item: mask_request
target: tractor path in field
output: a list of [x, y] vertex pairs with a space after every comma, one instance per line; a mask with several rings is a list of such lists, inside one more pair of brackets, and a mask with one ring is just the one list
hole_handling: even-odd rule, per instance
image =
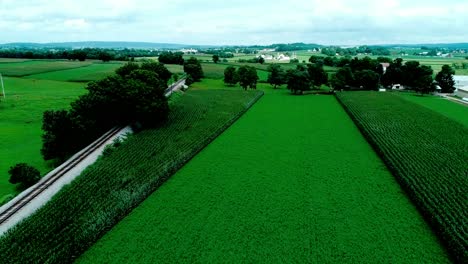
[[404, 194], [395, 180], [338, 103], [334, 97], [321, 95], [293, 96], [287, 92], [270, 90], [239, 120], [208, 146], [86, 252], [78, 261], [82, 263], [155, 263], [159, 262], [178, 263], [408, 263], [449, 263], [446, 253], [428, 226]]

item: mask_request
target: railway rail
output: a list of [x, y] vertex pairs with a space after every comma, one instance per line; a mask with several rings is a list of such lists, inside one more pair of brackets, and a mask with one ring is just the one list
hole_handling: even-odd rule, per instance
[[3, 209], [0, 213], [0, 224], [6, 222], [13, 215], [24, 207], [36, 197], [53, 184], [59, 179], [87, 157], [97, 149], [118, 133], [124, 127], [115, 127], [107, 132], [69, 160], [59, 169], [45, 179], [32, 186], [30, 189], [26, 190], [28, 193], [21, 198], [13, 202], [5, 204], [6, 208], [1, 208]]
[[[38, 196], [46, 190], [76, 166], [99, 148], [103, 146], [107, 141], [119, 133], [124, 127], [114, 127], [92, 143], [79, 152], [67, 161], [38, 182], [38, 183], [34, 185], [6, 204], [0, 207], [0, 225], [6, 222], [19, 211], [25, 207]], [[169, 97], [173, 91], [178, 89], [182, 85], [184, 84], [185, 79], [184, 77], [170, 86], [165, 91], [165, 96]]]

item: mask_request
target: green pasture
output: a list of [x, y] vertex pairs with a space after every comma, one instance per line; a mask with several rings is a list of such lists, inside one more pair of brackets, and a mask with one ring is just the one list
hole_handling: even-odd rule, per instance
[[71, 69], [54, 71], [50, 72], [30, 75], [25, 78], [32, 79], [41, 79], [62, 81], [83, 82], [98, 80], [115, 73], [115, 70], [123, 65], [123, 63], [94, 63], [87, 66]]
[[420, 94], [412, 93], [400, 92], [396, 93], [401, 96], [405, 99], [426, 107], [445, 116], [458, 122], [468, 127], [468, 107], [463, 105], [458, 104], [447, 99], [437, 96], [433, 96], [429, 95], [421, 96]]
[[[294, 96], [284, 89], [272, 90], [262, 83], [259, 87], [267, 92], [248, 112], [196, 156], [93, 246], [79, 259], [78, 263], [220, 263], [421, 263], [449, 263], [446, 253], [430, 229], [402, 191], [393, 177], [333, 96], [318, 95]], [[218, 81], [210, 80], [213, 87], [222, 87], [222, 81]]]
[[31, 80], [7, 77], [4, 79], [6, 99], [0, 99], [0, 202], [5, 195], [12, 193], [16, 193], [15, 186], [8, 182], [9, 177], [8, 172], [9, 167], [21, 162], [26, 162], [38, 168], [43, 174], [52, 169], [43, 159], [40, 153], [40, 149], [42, 145], [41, 137], [42, 115], [45, 110], [67, 108], [72, 101], [85, 91], [82, 84], [42, 80]]
[[93, 63], [89, 61], [79, 62], [60, 60], [31, 60], [17, 63], [0, 63], [0, 73], [5, 76], [20, 77], [28, 75], [36, 74], [55, 71], [75, 68], [87, 66]]

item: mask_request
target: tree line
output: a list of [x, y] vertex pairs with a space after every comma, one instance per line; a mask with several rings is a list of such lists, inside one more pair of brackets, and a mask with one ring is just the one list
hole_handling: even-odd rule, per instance
[[[429, 66], [420, 64], [418, 61], [408, 61], [403, 64], [403, 59], [399, 58], [392, 60], [388, 58], [379, 58], [375, 60], [368, 57], [360, 59], [356, 57], [339, 69], [331, 78], [330, 83], [334, 89], [341, 90], [363, 89], [366, 90], [377, 90], [380, 86], [387, 87], [391, 87], [396, 84], [403, 85], [405, 89], [414, 90], [418, 92], [425, 93], [434, 92], [438, 84], [441, 88], [441, 92], [446, 93], [450, 93], [454, 91], [454, 83], [453, 76], [456, 72], [448, 65], [444, 65], [441, 71], [437, 74], [435, 80], [433, 77], [433, 69]], [[384, 70], [383, 63], [387, 63], [388, 67]]]
[[62, 59], [83, 61], [88, 59], [108, 61], [112, 60], [125, 61], [130, 61], [137, 57], [148, 57], [157, 56], [159, 52], [151, 50], [125, 49], [105, 49], [95, 48], [73, 49], [55, 49], [43, 48], [39, 49], [15, 48], [9, 49], [0, 49], [0, 57], [5, 58], [39, 59]]

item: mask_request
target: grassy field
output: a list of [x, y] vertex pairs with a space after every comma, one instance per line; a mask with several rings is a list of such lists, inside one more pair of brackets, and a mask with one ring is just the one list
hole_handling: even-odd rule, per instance
[[0, 73], [5, 76], [21, 77], [23, 76], [42, 73], [75, 68], [87, 66], [93, 62], [88, 61], [80, 62], [76, 62], [61, 60], [31, 60], [17, 63], [0, 63]]
[[293, 96], [284, 90], [274, 91], [261, 84], [268, 93], [238, 121], [186, 165], [81, 257], [77, 263], [156, 263], [160, 262], [177, 263], [378, 263], [448, 263], [447, 256], [433, 234], [382, 162], [368, 144], [333, 96]]
[[413, 102], [426, 107], [441, 114], [458, 122], [468, 127], [468, 107], [461, 105], [438, 96], [422, 96], [418, 94], [412, 93], [400, 92], [396, 94], [401, 96], [405, 99], [409, 101]]
[[115, 73], [115, 70], [123, 65], [123, 63], [95, 63], [87, 66], [71, 69], [54, 71], [50, 72], [30, 75], [24, 78], [33, 79], [41, 79], [63, 81], [80, 82], [84, 82], [98, 80]]
[[14, 186], [8, 182], [9, 176], [7, 172], [9, 167], [20, 162], [26, 162], [36, 167], [43, 173], [47, 172], [51, 168], [43, 161], [40, 151], [42, 144], [41, 137], [42, 115], [44, 110], [67, 108], [70, 102], [85, 92], [82, 84], [52, 81], [42, 80], [29, 80], [18, 78], [6, 77], [4, 80], [6, 92], [6, 100], [0, 99], [0, 202], [6, 194], [15, 193]]
[[166, 123], [155, 129], [149, 129], [133, 135], [119, 147], [101, 158], [70, 184], [62, 189], [51, 201], [0, 239], [0, 263], [28, 263], [32, 259], [38, 263], [70, 263], [128, 213], [133, 208], [145, 199], [169, 177], [245, 112], [263, 93], [254, 91], [204, 90], [191, 90], [171, 104], [173, 108]]
[[367, 139], [380, 155], [401, 185], [440, 237], [455, 260], [460, 263], [468, 263], [468, 234], [466, 230], [466, 222], [468, 218], [467, 201], [468, 180], [467, 176], [468, 168], [468, 127], [427, 108], [404, 99], [393, 93], [363, 92], [343, 92], [335, 94]]
[[[212, 79], [223, 79], [224, 77], [224, 71], [227, 67], [231, 65], [237, 67], [242, 65], [257, 66], [254, 64], [225, 64], [217, 63], [219, 64], [211, 63], [201, 63], [205, 76], [205, 78]], [[261, 80], [266, 81], [268, 77], [268, 72], [265, 70], [257, 69], [257, 75], [259, 76], [259, 80]]]

